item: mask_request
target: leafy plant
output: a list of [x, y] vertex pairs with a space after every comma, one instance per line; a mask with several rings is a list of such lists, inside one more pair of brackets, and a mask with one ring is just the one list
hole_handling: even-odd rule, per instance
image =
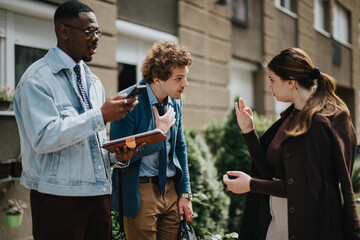
[[231, 240], [238, 239], [238, 233], [234, 232], [232, 233], [225, 234], [223, 237], [221, 234], [217, 234], [207, 235], [204, 237], [204, 240]]
[[[360, 191], [360, 165], [359, 167], [360, 161], [360, 153], [357, 153], [357, 155], [355, 161], [354, 168], [351, 179], [352, 180], [352, 184], [354, 192], [357, 193]], [[359, 148], [360, 150], [360, 147]]]
[[0, 86], [0, 100], [5, 101], [9, 101], [11, 102], [13, 100], [14, 90], [10, 88], [7, 84], [5, 84]]
[[[223, 174], [230, 170], [240, 170], [247, 173], [250, 173], [251, 158], [244, 140], [240, 129], [237, 124], [236, 115], [234, 108], [229, 114], [225, 120], [221, 121], [217, 120], [209, 123], [205, 128], [205, 139], [211, 150], [211, 152], [215, 154], [215, 165], [219, 173], [218, 178], [221, 179]], [[246, 196], [245, 194], [234, 194], [227, 191], [226, 194], [231, 198], [229, 209], [229, 217], [227, 225], [227, 232], [237, 232], [239, 228], [240, 224]], [[261, 136], [274, 121], [276, 119], [268, 119], [254, 112], [254, 125], [258, 136]], [[224, 190], [226, 187], [223, 183]]]
[[229, 197], [225, 193], [222, 186], [222, 182], [217, 179], [218, 174], [214, 164], [214, 159], [209, 150], [203, 138], [195, 131], [191, 130], [192, 131], [185, 131], [185, 136], [187, 143], [188, 160], [190, 175], [190, 181], [193, 194], [193, 198], [192, 202], [194, 213], [194, 219], [192, 224], [198, 237], [201, 239], [213, 233], [223, 234], [228, 217], [228, 208], [230, 201]]
[[[120, 229], [120, 214], [115, 211], [111, 211], [111, 223], [112, 227], [111, 229], [112, 233], [111, 236], [111, 240], [120, 240], [118, 239], [126, 240], [126, 238], [124, 232], [121, 232]], [[120, 237], [123, 236], [123, 238]]]
[[20, 200], [16, 200], [10, 199], [8, 201], [8, 205], [2, 210], [8, 215], [17, 215], [22, 214], [24, 213], [24, 209], [28, 207], [28, 204]]

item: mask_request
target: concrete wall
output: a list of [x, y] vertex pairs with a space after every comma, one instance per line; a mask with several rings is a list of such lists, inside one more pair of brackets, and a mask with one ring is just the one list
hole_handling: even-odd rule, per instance
[[159, 0], [155, 1], [141, 0], [118, 0], [117, 14], [119, 19], [130, 22], [145, 26], [175, 35], [178, 35], [178, 0]]
[[89, 6], [93, 9], [98, 20], [99, 26], [104, 30], [104, 34], [100, 39], [98, 43], [98, 47], [97, 51], [92, 60], [89, 64], [90, 68], [100, 79], [105, 88], [105, 92], [107, 97], [113, 96], [117, 91], [118, 87], [117, 80], [117, 76], [116, 47], [116, 36], [115, 21], [117, 18], [117, 0], [109, 0], [105, 1], [97, 0], [80, 0]]
[[262, 1], [249, 1], [249, 9], [251, 13], [249, 15], [250, 20], [249, 27], [245, 28], [236, 24], [232, 24], [232, 54], [234, 58], [238, 58], [257, 63], [261, 62], [263, 51], [263, 40], [262, 29], [263, 25], [262, 16]]
[[[264, 40], [264, 49], [263, 58], [267, 61], [277, 54], [278, 54], [278, 42], [279, 40], [277, 34], [277, 14], [279, 14], [278, 9], [276, 9], [273, 1], [269, 1], [263, 0], [264, 8], [263, 20], [264, 24], [264, 32], [263, 36]], [[267, 73], [266, 69], [262, 69], [260, 75], [263, 77], [262, 80], [257, 82], [257, 88], [260, 90], [256, 93], [261, 96], [261, 102], [257, 102], [257, 105], [261, 107], [262, 105], [262, 110], [264, 110], [260, 112], [267, 116], [272, 117], [275, 112], [275, 104], [274, 99], [271, 92], [267, 88], [268, 82]]]
[[229, 94], [227, 88], [229, 80], [229, 63], [231, 56], [231, 31], [230, 10], [229, 5], [220, 5], [216, 4], [216, 0], [179, 0], [179, 39], [181, 44], [186, 46], [192, 54], [194, 60], [193, 64], [190, 68], [189, 81], [190, 87], [185, 91], [184, 112], [184, 124], [187, 128], [200, 129], [207, 123], [214, 119], [222, 119], [227, 114]]

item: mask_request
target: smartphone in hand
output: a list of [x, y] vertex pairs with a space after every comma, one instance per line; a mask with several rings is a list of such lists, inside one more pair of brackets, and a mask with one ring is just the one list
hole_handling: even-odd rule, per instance
[[126, 99], [127, 98], [139, 97], [146, 89], [146, 85], [138, 85], [127, 95]]

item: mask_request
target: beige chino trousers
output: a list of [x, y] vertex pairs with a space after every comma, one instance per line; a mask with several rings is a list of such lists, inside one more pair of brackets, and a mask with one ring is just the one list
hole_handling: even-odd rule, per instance
[[150, 183], [138, 183], [141, 200], [140, 208], [136, 216], [132, 217], [124, 217], [124, 229], [128, 240], [176, 240], [178, 232], [180, 221], [178, 214], [178, 196], [175, 189], [175, 183], [173, 179], [171, 179], [166, 182], [164, 193], [160, 195], [158, 188], [158, 184]]

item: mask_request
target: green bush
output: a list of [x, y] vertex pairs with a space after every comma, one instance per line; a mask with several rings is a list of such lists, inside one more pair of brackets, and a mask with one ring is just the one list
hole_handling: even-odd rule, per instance
[[[117, 240], [122, 239], [121, 236], [125, 234], [122, 232], [120, 232], [120, 218], [119, 213], [118, 213], [115, 211], [111, 211], [111, 226], [112, 224], [111, 232], [112, 232], [111, 236], [111, 240]], [[122, 238], [125, 239], [127, 238]]]
[[[248, 173], [250, 172], [250, 167], [251, 159], [240, 129], [237, 124], [236, 115], [234, 108], [224, 121], [214, 121], [208, 124], [205, 128], [205, 139], [216, 159], [215, 161], [215, 165], [219, 173], [219, 179], [221, 180], [223, 174], [224, 174], [229, 170], [239, 170]], [[227, 225], [227, 231], [230, 232], [238, 231], [240, 224], [246, 196], [245, 194], [239, 195], [226, 191], [231, 200], [229, 208], [229, 217]], [[274, 121], [274, 119], [268, 119], [254, 112], [254, 127], [259, 137], [267, 130]], [[223, 184], [224, 189], [227, 187]]]
[[194, 213], [194, 219], [192, 224], [198, 237], [203, 239], [212, 234], [212, 233], [222, 234], [223, 236], [228, 217], [228, 208], [230, 200], [223, 190], [222, 182], [217, 179], [218, 174], [214, 164], [214, 159], [210, 153], [204, 139], [193, 130], [191, 131], [185, 131], [185, 135], [187, 143], [188, 160], [191, 186], [194, 197], [192, 202]]
[[360, 154], [358, 153], [357, 153], [354, 165], [354, 167], [351, 179], [352, 180], [352, 184], [354, 192], [357, 193], [360, 191], [360, 158]]

